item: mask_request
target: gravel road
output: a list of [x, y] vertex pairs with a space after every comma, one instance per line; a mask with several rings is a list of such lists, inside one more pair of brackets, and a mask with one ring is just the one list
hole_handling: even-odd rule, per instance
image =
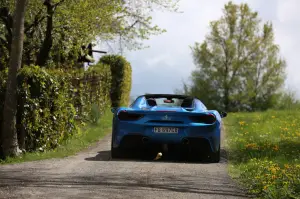
[[120, 160], [110, 160], [110, 143], [111, 137], [109, 134], [95, 146], [74, 156], [62, 159], [55, 159], [11, 165], [0, 166], [0, 198], [14, 198], [18, 199], [25, 198], [53, 198], [57, 199], [64, 198], [70, 198], [74, 199], [81, 198], [128, 198], [132, 199], [137, 198], [168, 198], [172, 199], [183, 198], [201, 198], [205, 199], [216, 198], [246, 198], [245, 193], [235, 185], [228, 175], [226, 169], [226, 158], [223, 156], [220, 163], [215, 164], [178, 162], [174, 161], [164, 161]]

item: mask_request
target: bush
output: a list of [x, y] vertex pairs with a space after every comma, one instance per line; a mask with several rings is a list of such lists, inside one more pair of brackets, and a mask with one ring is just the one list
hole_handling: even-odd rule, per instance
[[[46, 70], [36, 66], [30, 66], [22, 68], [18, 74], [18, 96], [17, 125], [18, 139], [20, 148], [32, 151], [38, 149], [42, 151], [44, 150], [56, 148], [60, 143], [76, 133], [78, 128], [78, 122], [91, 122], [99, 119], [110, 104], [111, 77], [110, 66], [99, 64], [92, 67], [87, 71], [77, 70], [66, 71], [62, 70]], [[0, 72], [0, 122], [2, 125], [3, 107], [6, 86], [7, 70]]]
[[126, 106], [129, 104], [130, 98], [131, 87], [132, 79], [131, 81], [132, 75], [132, 71], [130, 63], [126, 61], [124, 57], [116, 55], [107, 55], [109, 56], [104, 56], [100, 59], [100, 63], [110, 65], [111, 69], [112, 80], [111, 87], [111, 95], [112, 106], [115, 107]]
[[276, 100], [276, 107], [275, 105], [274, 109], [279, 110], [299, 110], [300, 108], [300, 102], [298, 98], [297, 100], [296, 93], [297, 92], [290, 90], [286, 90], [280, 94]]
[[59, 76], [55, 76], [53, 72], [49, 72], [36, 66], [32, 66], [28, 67], [25, 67], [21, 69], [18, 75], [18, 99], [17, 122], [18, 135], [20, 145], [31, 151], [38, 148], [41, 150], [48, 149], [52, 149], [56, 147], [64, 140], [73, 135], [76, 131], [75, 117], [76, 113], [75, 109], [69, 96], [69, 90], [70, 86], [66, 78], [59, 78]]
[[71, 97], [73, 99], [73, 103], [75, 107], [78, 114], [77, 115], [76, 119], [82, 121], [86, 122], [90, 122], [92, 111], [93, 104], [99, 107], [100, 117], [111, 103], [110, 99], [111, 83], [111, 74], [109, 65], [98, 64], [93, 66], [92, 66], [85, 72], [76, 71], [72, 71], [70, 82], [71, 82]]

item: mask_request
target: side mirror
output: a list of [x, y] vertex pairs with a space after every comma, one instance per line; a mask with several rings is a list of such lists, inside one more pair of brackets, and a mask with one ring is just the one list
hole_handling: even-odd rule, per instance
[[112, 107], [114, 108], [111, 108], [111, 112], [114, 113], [116, 113], [114, 112], [118, 109], [116, 107]]
[[221, 118], [225, 118], [227, 115], [227, 113], [225, 112], [220, 112], [220, 114]]

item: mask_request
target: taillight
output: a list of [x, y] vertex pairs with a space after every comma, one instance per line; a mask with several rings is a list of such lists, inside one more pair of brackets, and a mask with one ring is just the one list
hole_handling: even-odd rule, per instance
[[206, 115], [202, 114], [204, 115], [192, 116], [189, 117], [192, 122], [197, 123], [212, 124], [216, 122], [216, 117], [212, 114], [208, 114]]
[[143, 116], [142, 114], [130, 113], [125, 111], [121, 111], [118, 115], [119, 120], [128, 121], [132, 121], [137, 120], [142, 118]]

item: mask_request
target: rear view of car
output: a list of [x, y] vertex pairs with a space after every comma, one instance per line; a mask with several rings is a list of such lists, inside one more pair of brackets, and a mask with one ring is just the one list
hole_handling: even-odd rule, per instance
[[179, 151], [188, 151], [189, 155], [196, 157], [200, 157], [207, 156], [213, 162], [219, 162], [220, 158], [220, 144], [221, 122], [221, 116], [216, 110], [208, 111], [199, 99], [181, 95], [155, 94], [150, 95], [145, 95], [138, 97], [130, 107], [123, 107], [114, 109], [113, 130], [111, 151], [112, 158], [121, 158], [129, 151], [141, 151], [151, 148], [165, 153], [174, 148], [179, 149]]

